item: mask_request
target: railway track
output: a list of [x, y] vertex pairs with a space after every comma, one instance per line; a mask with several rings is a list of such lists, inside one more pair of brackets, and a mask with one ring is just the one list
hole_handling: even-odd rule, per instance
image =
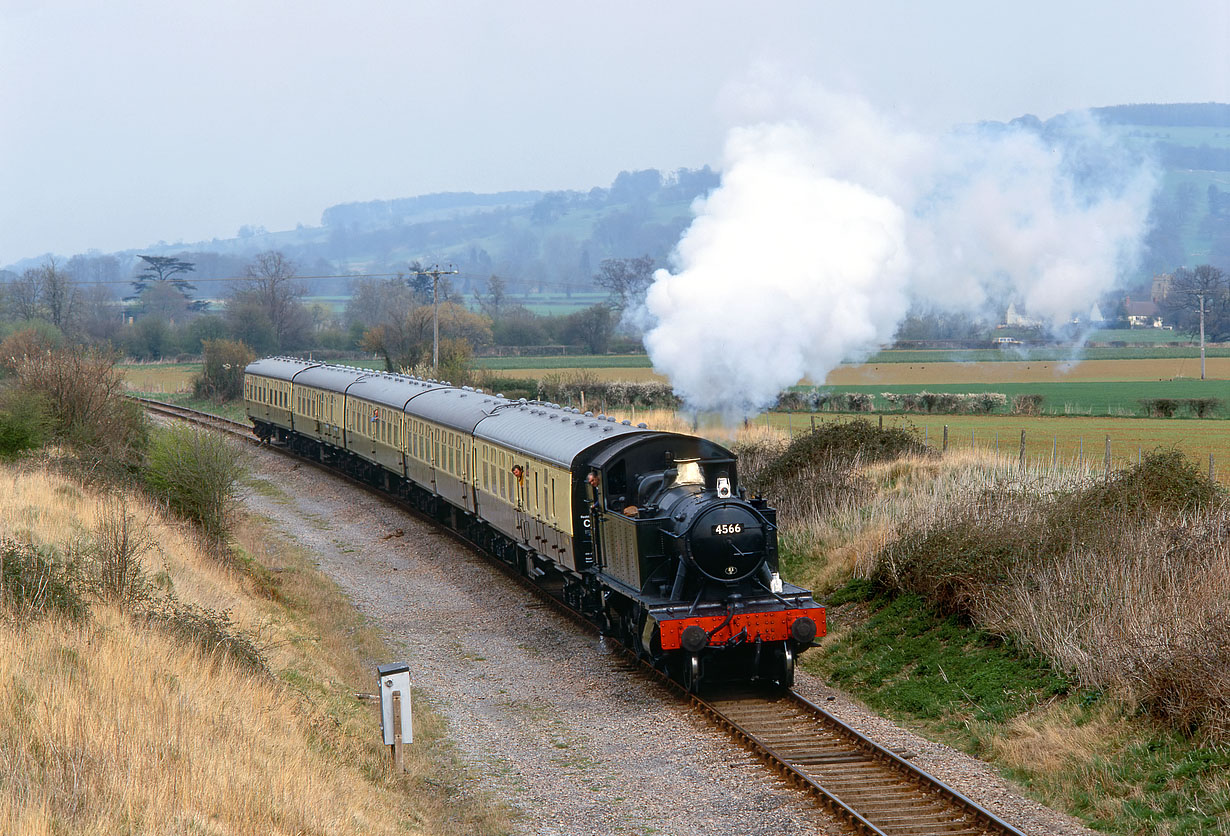
[[[828, 712], [792, 691], [714, 690], [699, 695], [691, 693], [644, 660], [637, 661], [640, 669], [692, 703], [705, 717], [728, 732], [797, 787], [813, 795], [856, 832], [873, 836], [1021, 836], [1025, 835], [973, 801], [896, 754], [859, 733]], [[148, 411], [239, 436], [259, 445], [248, 425], [162, 402], [138, 398]], [[598, 629], [557, 597], [495, 560], [508, 576], [535, 591], [558, 610], [596, 633]], [[389, 499], [388, 495], [344, 474], [337, 475]], [[624, 649], [631, 660], [637, 660], [634, 652]]]
[[821, 799], [830, 810], [861, 833], [892, 836], [1022, 836], [1020, 831], [945, 784], [842, 722], [831, 714], [792, 691], [770, 694], [743, 691], [693, 698], [701, 710], [799, 786]]

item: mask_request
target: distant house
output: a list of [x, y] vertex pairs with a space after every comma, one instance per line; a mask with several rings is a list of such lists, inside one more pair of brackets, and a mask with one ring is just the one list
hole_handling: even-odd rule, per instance
[[1160, 311], [1156, 303], [1152, 301], [1133, 301], [1128, 296], [1125, 300], [1125, 313], [1131, 328], [1162, 328], [1162, 321]]

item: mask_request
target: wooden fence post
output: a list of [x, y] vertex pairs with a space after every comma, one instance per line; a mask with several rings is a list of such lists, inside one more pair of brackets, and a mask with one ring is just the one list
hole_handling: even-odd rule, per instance
[[1018, 458], [1018, 465], [1019, 469], [1024, 470], [1025, 466], [1026, 436], [1026, 430], [1022, 429], [1020, 436], [1020, 442]]
[[393, 742], [393, 763], [395, 772], [404, 772], [401, 712], [401, 691], [395, 691], [392, 695]]
[[1105, 438], [1104, 474], [1108, 478], [1110, 474], [1111, 464], [1111, 438], [1109, 434]]
[[949, 434], [949, 428], [946, 423], [943, 427], [943, 433], [942, 452], [946, 452], [948, 448]]
[[1209, 477], [1210, 481], [1215, 480], [1214, 454], [1210, 452], [1209, 457]]
[[1051, 461], [1051, 468], [1052, 470], [1056, 467], [1057, 449], [1057, 436], [1053, 436], [1053, 441]]
[[882, 414], [878, 416], [878, 421], [879, 429], [883, 431], [883, 416]]

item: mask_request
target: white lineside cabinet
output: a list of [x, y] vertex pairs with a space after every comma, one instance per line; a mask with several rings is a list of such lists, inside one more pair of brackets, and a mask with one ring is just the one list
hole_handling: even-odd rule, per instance
[[395, 663], [378, 667], [381, 705], [381, 716], [384, 745], [394, 745], [393, 693], [400, 692], [401, 734], [402, 738], [401, 743], [413, 743], [411, 700], [411, 683], [408, 663]]

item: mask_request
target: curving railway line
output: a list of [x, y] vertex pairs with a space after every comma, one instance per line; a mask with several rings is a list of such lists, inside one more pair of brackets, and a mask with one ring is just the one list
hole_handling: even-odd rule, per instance
[[[800, 789], [811, 794], [854, 831], [872, 836], [1025, 836], [1017, 829], [890, 750], [866, 737], [820, 707], [790, 690], [754, 690], [744, 687], [693, 694], [642, 659], [636, 667], [643, 673], [655, 678], [681, 698], [687, 700], [712, 722], [727, 731], [737, 740]], [[267, 446], [254, 437], [248, 425], [171, 404], [137, 398], [149, 412], [236, 435], [256, 445]], [[543, 599], [593, 632], [598, 629], [559, 597], [546, 595]], [[508, 568], [503, 562], [493, 560], [506, 574], [541, 595], [547, 591]], [[368, 484], [343, 476], [352, 483], [394, 501]], [[333, 474], [342, 475], [310, 459], [304, 459]], [[277, 446], [269, 448], [302, 459]], [[636, 652], [624, 649], [633, 660]]]

